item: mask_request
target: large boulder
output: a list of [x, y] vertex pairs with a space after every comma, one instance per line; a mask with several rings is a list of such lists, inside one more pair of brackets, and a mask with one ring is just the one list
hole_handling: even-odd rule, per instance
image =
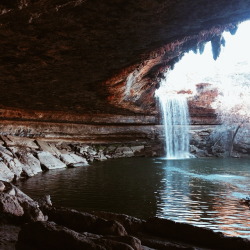
[[52, 169], [65, 168], [66, 166], [66, 164], [61, 161], [50, 153], [48, 152], [39, 152], [37, 155], [39, 160], [43, 166], [47, 169]]
[[8, 193], [0, 192], [0, 213], [4, 214], [8, 216], [12, 216], [19, 217], [24, 215], [24, 211], [22, 207], [19, 202], [17, 197], [9, 194]]
[[61, 155], [60, 151], [56, 148], [54, 144], [45, 142], [46, 141], [38, 140], [37, 138], [36, 142], [38, 145], [41, 151], [49, 152], [50, 153], [55, 156], [59, 156]]
[[28, 153], [22, 155], [21, 157], [23, 165], [23, 169], [28, 176], [32, 176], [40, 172], [42, 172], [42, 170], [40, 162], [37, 158], [33, 156], [34, 155], [28, 152]]
[[8, 217], [19, 219], [19, 218], [16, 217], [22, 217], [22, 220], [27, 221], [42, 221], [46, 220], [46, 218], [43, 214], [39, 207], [38, 203], [33, 200], [12, 184], [7, 182], [1, 182], [3, 185], [2, 191], [0, 193], [0, 212]]
[[114, 158], [125, 157], [130, 157], [134, 156], [134, 153], [130, 147], [122, 146], [121, 147], [117, 147], [114, 154]]
[[85, 212], [79, 212], [75, 210], [71, 209], [63, 208], [57, 208], [53, 207], [45, 210], [44, 212], [48, 217], [49, 220], [56, 222], [56, 223], [67, 227], [71, 229], [79, 232], [83, 232], [85, 231], [97, 234], [108, 235], [123, 236], [127, 235], [125, 228], [118, 222], [114, 220], [106, 220]]
[[74, 167], [87, 166], [88, 164], [87, 160], [84, 158], [73, 153], [69, 153], [71, 154], [61, 154], [60, 159], [69, 167]]
[[19, 179], [21, 175], [22, 171], [22, 165], [19, 161], [18, 159], [14, 158], [9, 154], [6, 153], [2, 151], [0, 151], [0, 155], [4, 160], [7, 164], [9, 169], [13, 172], [17, 180], [18, 179]]
[[5, 148], [4, 146], [0, 145], [0, 153], [4, 153], [12, 157], [13, 156], [12, 152]]
[[117, 221], [121, 224], [122, 224], [126, 231], [131, 234], [139, 232], [144, 230], [144, 225], [145, 221], [125, 214], [111, 213], [112, 212], [99, 211], [94, 211], [90, 213], [93, 214], [97, 216], [106, 220], [113, 220]]
[[10, 182], [14, 179], [14, 174], [6, 165], [3, 161], [2, 162], [0, 157], [0, 180]]

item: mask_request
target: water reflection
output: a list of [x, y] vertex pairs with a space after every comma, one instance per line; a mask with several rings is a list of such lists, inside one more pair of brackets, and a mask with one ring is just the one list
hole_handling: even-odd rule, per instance
[[71, 207], [81, 210], [102, 210], [129, 214], [137, 217], [144, 218], [155, 215], [181, 222], [186, 222], [203, 227], [208, 227], [216, 231], [223, 231], [225, 234], [250, 238], [250, 227], [249, 209], [239, 204], [239, 199], [248, 196], [250, 192], [250, 175], [249, 166], [250, 160], [228, 159], [213, 159], [205, 160], [201, 159], [169, 160], [146, 158], [136, 158], [132, 159], [120, 159], [96, 163], [88, 167], [51, 171], [31, 178], [25, 182], [19, 184], [20, 188], [33, 197], [39, 197], [43, 194], [50, 193], [55, 205]]
[[[250, 237], [250, 232], [249, 228], [250, 224], [249, 215], [249, 210], [239, 204], [239, 197], [246, 197], [249, 193], [250, 189], [249, 181], [250, 177], [249, 172], [249, 161], [243, 160], [241, 166], [234, 160], [225, 159], [223, 160], [203, 160], [192, 159], [183, 161], [169, 161], [165, 162], [165, 173], [166, 179], [169, 184], [169, 188], [165, 190], [161, 190], [161, 195], [165, 203], [161, 205], [157, 213], [158, 216], [165, 217], [181, 222], [187, 222], [199, 226], [208, 227], [216, 231], [222, 231], [226, 234], [234, 236]], [[237, 165], [237, 169], [235, 169], [234, 165]]]

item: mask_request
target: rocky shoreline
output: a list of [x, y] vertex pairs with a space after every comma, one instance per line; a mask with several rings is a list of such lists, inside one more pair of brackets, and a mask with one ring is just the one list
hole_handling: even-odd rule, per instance
[[[14, 185], [15, 181], [31, 177], [43, 171], [69, 167], [87, 167], [94, 161], [101, 161], [114, 158], [152, 155], [152, 149], [143, 144], [136, 143], [130, 144], [88, 144], [81, 142], [72, 142], [57, 139], [31, 138], [7, 135], [0, 137], [0, 249], [6, 250], [17, 249], [21, 250], [64, 249], [132, 249], [138, 250], [161, 249], [250, 249], [250, 241], [246, 239], [225, 236], [220, 233], [215, 233], [211, 230], [158, 218], [151, 218], [144, 220], [125, 215], [105, 212], [80, 212], [70, 209], [53, 207], [49, 196], [36, 201], [26, 195]], [[213, 129], [193, 130], [191, 152], [199, 157], [214, 157], [208, 149], [208, 142], [211, 137]]]
[[122, 214], [111, 213], [107, 212], [79, 212], [75, 210], [53, 206], [49, 195], [35, 201], [25, 194], [11, 183], [0, 181], [0, 233], [0, 248], [3, 250], [11, 249], [24, 250], [36, 250], [69, 249], [73, 250], [88, 249], [146, 250], [155, 249], [250, 249], [250, 241], [246, 239], [225, 236], [221, 233], [216, 233], [209, 229], [200, 228], [184, 223], [179, 223], [164, 219], [154, 217], [144, 220]]
[[79, 142], [71, 142], [60, 140], [53, 140], [47, 141], [43, 139], [35, 139], [24, 137], [9, 136], [0, 136], [0, 180], [8, 182], [14, 182], [20, 179], [31, 177], [43, 171], [69, 167], [78, 167], [87, 166], [94, 161], [101, 161], [115, 158], [139, 156], [146, 156], [148, 151], [147, 146], [138, 144], [104, 144], [90, 145]]

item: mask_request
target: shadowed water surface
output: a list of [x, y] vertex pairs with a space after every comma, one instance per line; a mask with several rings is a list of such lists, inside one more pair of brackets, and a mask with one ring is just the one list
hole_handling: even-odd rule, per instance
[[168, 160], [152, 158], [129, 158], [97, 162], [90, 166], [72, 169], [55, 170], [40, 174], [25, 181], [18, 183], [19, 187], [33, 198], [39, 197], [44, 194], [51, 194], [54, 205], [74, 208], [80, 210], [100, 210], [123, 213], [142, 218], [153, 216], [158, 216], [181, 222], [185, 222], [202, 227], [207, 227], [217, 231], [221, 231], [228, 235], [245, 237], [250, 238], [250, 210], [246, 207], [239, 204], [239, 199], [244, 198], [250, 194], [250, 160], [236, 159], [200, 159]]

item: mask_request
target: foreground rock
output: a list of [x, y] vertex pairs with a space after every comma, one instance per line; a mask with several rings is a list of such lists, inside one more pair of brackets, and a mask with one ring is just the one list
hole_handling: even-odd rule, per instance
[[3, 250], [13, 250], [15, 249], [15, 245], [17, 241], [19, 232], [20, 232], [20, 226], [7, 223], [1, 223], [0, 221], [0, 249]]
[[147, 232], [154, 235], [175, 240], [175, 241], [184, 242], [188, 244], [204, 247], [211, 249], [250, 249], [250, 242], [249, 240], [236, 237], [231, 237], [225, 236], [221, 233], [216, 233], [209, 229], [201, 228], [197, 227], [184, 223], [180, 223], [165, 219], [157, 218], [151, 218], [146, 221], [145, 226]]
[[[232, 237], [227, 237], [220, 233], [215, 233], [211, 230], [200, 228], [186, 224], [173, 222], [168, 220], [156, 218], [151, 218], [146, 221], [142, 221], [141, 227], [129, 235], [124, 234], [119, 236], [115, 231], [99, 231], [99, 233], [93, 233], [93, 228], [97, 227], [95, 222], [102, 219], [88, 214], [66, 209], [54, 209], [53, 213], [59, 213], [58, 217], [55, 222], [48, 221], [46, 222], [34, 222], [24, 225], [21, 230], [17, 241], [16, 249], [22, 250], [37, 249], [115, 249], [132, 249], [136, 250], [147, 249], [169, 249], [173, 250], [184, 249], [226, 249], [250, 249], [250, 240]], [[104, 217], [115, 218], [120, 218], [120, 221], [129, 227], [136, 228], [139, 220], [128, 216], [110, 213], [101, 212]], [[63, 215], [67, 218], [65, 219], [61, 216]], [[49, 220], [53, 218], [49, 216]], [[135, 225], [132, 225], [134, 220]]]
[[84, 212], [79, 212], [72, 209], [50, 207], [43, 211], [47, 214], [49, 220], [53, 221], [59, 224], [67, 227], [73, 230], [81, 232], [87, 232], [104, 235], [108, 235], [123, 236], [128, 235], [125, 229], [118, 221], [114, 220], [109, 220], [103, 219], [97, 216]]
[[1, 182], [0, 180], [0, 186], [2, 187], [0, 193], [0, 223], [2, 219], [3, 220], [9, 220], [20, 223], [20, 222], [35, 221], [44, 221], [47, 219], [42, 212], [39, 207], [38, 203], [33, 200], [12, 184], [7, 182]]
[[53, 222], [37, 222], [24, 225], [19, 235], [18, 240], [16, 247], [17, 250], [39, 249], [44, 250], [61, 249], [80, 250], [84, 249], [89, 250], [93, 249], [94, 250], [100, 249], [101, 250], [109, 249], [112, 250], [141, 250], [141, 244], [139, 240], [135, 238], [130, 236], [118, 237], [104, 237], [104, 236], [86, 233], [79, 233], [62, 226], [57, 225]]

